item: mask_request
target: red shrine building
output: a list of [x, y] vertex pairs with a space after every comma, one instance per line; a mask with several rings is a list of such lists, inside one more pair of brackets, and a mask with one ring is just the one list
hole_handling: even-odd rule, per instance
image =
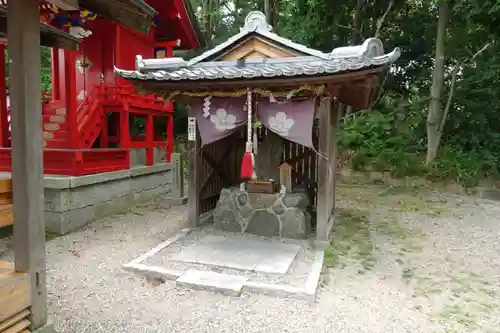
[[[173, 103], [151, 95], [138, 95], [127, 81], [114, 75], [114, 67], [134, 70], [136, 55], [140, 55], [144, 58], [157, 58], [172, 57], [174, 49], [193, 49], [199, 46], [200, 40], [192, 10], [186, 0], [145, 0], [143, 5], [155, 12], [154, 24], [148, 29], [132, 29], [87, 11], [76, 11], [66, 12], [44, 1], [40, 1], [41, 34], [46, 29], [57, 29], [74, 40], [76, 47], [70, 45], [51, 49], [52, 93], [43, 93], [42, 104], [43, 123], [44, 173], [76, 176], [129, 169], [131, 164], [131, 150], [145, 150], [144, 165], [153, 165], [159, 151], [169, 163], [173, 149]], [[0, 171], [11, 171], [10, 117], [9, 113], [5, 66], [0, 67]], [[5, 62], [6, 39], [0, 46], [0, 63]], [[6, 7], [9, 0], [0, 0], [0, 7]], [[132, 133], [131, 129], [141, 127], [140, 133]]]

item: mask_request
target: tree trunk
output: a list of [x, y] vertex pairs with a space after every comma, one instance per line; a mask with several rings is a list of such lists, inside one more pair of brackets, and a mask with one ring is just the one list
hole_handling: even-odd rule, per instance
[[264, 11], [266, 18], [267, 23], [272, 25], [273, 24], [272, 19], [272, 17], [271, 0], [264, 0]]
[[[350, 45], [354, 46], [360, 44], [362, 39], [362, 12], [364, 0], [357, 0], [356, 5], [355, 12], [353, 18], [352, 29], [351, 36]], [[351, 105], [347, 105], [346, 111], [344, 115], [344, 123], [346, 120], [348, 115], [353, 112], [353, 108]]]
[[361, 28], [362, 30], [362, 11], [364, 0], [357, 0], [356, 5], [356, 7], [353, 19], [353, 27], [351, 35], [351, 45], [356, 45], [360, 44], [362, 37], [361, 38], [362, 34]]
[[430, 94], [429, 111], [427, 119], [427, 148], [426, 165], [430, 164], [435, 160], [440, 142], [440, 124], [443, 117], [443, 111], [441, 105], [441, 97], [444, 83], [445, 57], [445, 46], [444, 48], [449, 7], [448, 0], [441, 0], [440, 2], [438, 23], [435, 52], [435, 64]]
[[255, 158], [257, 179], [264, 180], [272, 179], [278, 182], [279, 178], [279, 168], [284, 148], [283, 143], [283, 139], [272, 131], [268, 130], [266, 135], [258, 147], [258, 152]]

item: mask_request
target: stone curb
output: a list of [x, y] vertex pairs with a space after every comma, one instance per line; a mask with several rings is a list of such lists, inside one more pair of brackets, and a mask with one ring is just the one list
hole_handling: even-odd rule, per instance
[[[315, 303], [324, 260], [324, 253], [321, 249], [316, 251], [314, 260], [307, 280], [304, 287], [298, 287], [287, 285], [268, 284], [264, 283], [248, 281], [246, 277], [242, 277], [241, 286], [238, 290], [229, 288], [221, 287], [205, 283], [197, 283], [187, 280], [185, 275], [188, 271], [171, 270], [160, 267], [141, 264], [144, 261], [170, 245], [188, 235], [192, 229], [183, 229], [167, 240], [129, 263], [122, 266], [124, 270], [142, 275], [148, 278], [157, 279], [175, 280], [177, 285], [189, 288], [219, 292], [225, 295], [232, 296], [240, 296], [242, 292], [250, 292], [262, 294], [270, 296], [292, 298], [311, 302]], [[226, 275], [230, 277], [227, 273], [218, 275]]]

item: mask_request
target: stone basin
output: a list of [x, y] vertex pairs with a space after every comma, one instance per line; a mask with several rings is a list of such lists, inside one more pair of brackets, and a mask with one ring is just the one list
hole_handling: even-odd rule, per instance
[[311, 216], [307, 209], [310, 202], [306, 193], [302, 192], [294, 192], [283, 195], [279, 193], [272, 194], [254, 193], [249, 193], [236, 187], [222, 189], [216, 208], [213, 213], [214, 221], [214, 227], [221, 230], [232, 232], [246, 232], [262, 236], [270, 237], [277, 236], [286, 238], [303, 239], [307, 238], [311, 230]]

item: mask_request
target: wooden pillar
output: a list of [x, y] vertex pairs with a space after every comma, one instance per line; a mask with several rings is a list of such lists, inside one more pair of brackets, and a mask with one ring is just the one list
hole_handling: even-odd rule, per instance
[[69, 147], [74, 149], [78, 148], [78, 130], [77, 111], [76, 88], [76, 67], [77, 51], [64, 50], [65, 64], [65, 83], [66, 87], [65, 92], [66, 96], [65, 100], [66, 108], [66, 120], [68, 125], [69, 143]]
[[109, 148], [109, 119], [107, 113], [105, 113], [105, 115], [103, 119], [102, 130], [101, 129], [100, 146], [102, 148]]
[[67, 83], [66, 72], [66, 65], [65, 50], [61, 49], [57, 49], [57, 53], [59, 61], [58, 71], [59, 79], [58, 77], [59, 87], [59, 99], [65, 103], [66, 103], [66, 93], [67, 89], [66, 87]]
[[39, 5], [37, 1], [29, 0], [9, 1], [7, 16], [9, 48], [10, 74], [10, 94], [12, 113], [11, 117], [12, 129], [12, 167], [13, 189], [14, 246], [15, 266], [17, 272], [24, 272], [30, 274], [31, 284], [31, 311], [30, 319], [33, 330], [45, 324], [47, 316], [46, 301], [45, 231], [42, 144], [42, 121], [40, 75], [40, 50]]
[[6, 79], [5, 52], [5, 44], [0, 44], [0, 132], [0, 147], [8, 147], [9, 129], [8, 117], [7, 100]]
[[59, 58], [59, 54], [58, 49], [51, 49], [51, 63], [52, 85], [52, 101], [60, 100], [60, 87]]
[[119, 126], [120, 144], [120, 148], [129, 149], [130, 149], [130, 122], [129, 107], [128, 102], [125, 102], [123, 111], [118, 114], [120, 115], [119, 122]]
[[328, 99], [323, 99], [320, 104], [319, 109], [319, 153], [325, 157], [319, 156], [318, 169], [317, 213], [317, 221], [316, 240], [319, 244], [328, 242], [329, 233], [334, 221], [335, 197], [335, 191], [336, 157], [338, 108], [336, 107], [332, 108], [333, 103]]
[[[173, 112], [172, 114], [168, 116], [167, 129], [166, 137], [167, 141], [167, 145], [166, 158], [168, 163], [172, 162], [171, 161], [171, 156], [173, 152], [174, 144], [174, 121]], [[170, 102], [170, 106], [172, 107], [174, 102]]]
[[146, 165], [150, 166], [154, 165], [154, 151], [153, 147], [154, 137], [154, 120], [153, 115], [147, 115], [146, 128]]
[[199, 133], [197, 133], [197, 137], [195, 142], [190, 142], [189, 144], [188, 179], [188, 223], [190, 227], [195, 227], [200, 225], [200, 195], [199, 190], [200, 182], [198, 169], [201, 167], [201, 150], [200, 152], [201, 141], [199, 137]]
[[166, 57], [168, 58], [172, 58], [173, 56], [173, 50], [172, 46], [167, 46], [166, 49]]

